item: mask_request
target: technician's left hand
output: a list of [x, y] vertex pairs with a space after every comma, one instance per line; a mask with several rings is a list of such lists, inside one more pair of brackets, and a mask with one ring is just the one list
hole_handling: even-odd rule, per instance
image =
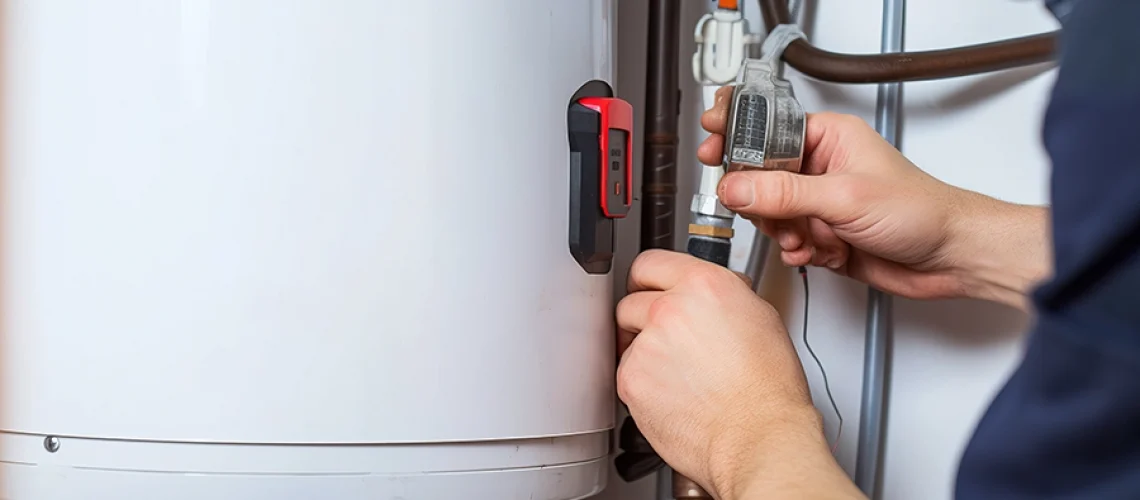
[[[643, 433], [665, 461], [721, 499], [742, 498], [744, 490], [761, 469], [774, 470], [772, 462], [795, 463], [805, 454], [819, 453], [836, 468], [823, 436], [821, 415], [813, 407], [804, 372], [781, 318], [773, 307], [759, 298], [739, 276], [727, 269], [684, 254], [657, 250], [645, 252], [636, 259], [630, 272], [629, 293], [618, 305], [619, 351], [622, 355], [617, 376], [618, 394]], [[779, 455], [791, 445], [790, 457]]]

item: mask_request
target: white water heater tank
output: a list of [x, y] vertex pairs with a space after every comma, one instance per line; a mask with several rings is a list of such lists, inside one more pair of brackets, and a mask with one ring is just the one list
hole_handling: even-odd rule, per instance
[[571, 252], [572, 169], [567, 116], [572, 97], [590, 80], [612, 83], [612, 0], [394, 2], [378, 0], [16, 0], [3, 2], [2, 158], [0, 408], [0, 497], [8, 500], [221, 499], [575, 499], [597, 494], [606, 482], [614, 414], [614, 354], [611, 272], [586, 269]]

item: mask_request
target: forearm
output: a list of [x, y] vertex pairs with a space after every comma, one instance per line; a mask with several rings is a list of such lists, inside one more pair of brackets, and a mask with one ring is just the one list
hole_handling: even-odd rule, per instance
[[974, 192], [965, 192], [953, 237], [959, 240], [959, 265], [966, 296], [1006, 304], [1025, 310], [1029, 308], [1028, 294], [1034, 286], [1052, 272], [1049, 230], [1049, 208], [1007, 203]]
[[865, 496], [859, 491], [833, 457], [822, 432], [822, 423], [817, 411], [794, 419], [790, 418], [777, 430], [766, 433], [762, 442], [751, 444], [751, 453], [736, 461], [744, 467], [735, 467], [733, 472], [715, 478], [720, 500], [805, 499], [865, 500]]

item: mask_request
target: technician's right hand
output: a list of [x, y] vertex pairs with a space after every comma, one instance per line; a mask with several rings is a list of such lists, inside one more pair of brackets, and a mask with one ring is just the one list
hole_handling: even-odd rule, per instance
[[[779, 171], [734, 172], [724, 177], [717, 192], [723, 205], [754, 222], [780, 246], [784, 263], [791, 266], [810, 265], [824, 266], [893, 294], [922, 299], [960, 297], [974, 297], [1023, 306], [1025, 292], [1048, 271], [1047, 211], [1042, 208], [1009, 204], [946, 184], [920, 170], [859, 117], [822, 112], [807, 116], [803, 175]], [[699, 148], [698, 155], [703, 164], [720, 165], [723, 154], [730, 87], [719, 90], [717, 104], [702, 116], [702, 125], [712, 134]]]

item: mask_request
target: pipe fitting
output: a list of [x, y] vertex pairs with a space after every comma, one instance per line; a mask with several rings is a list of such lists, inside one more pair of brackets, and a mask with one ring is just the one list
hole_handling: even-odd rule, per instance
[[713, 217], [731, 220], [735, 215], [734, 213], [723, 206], [715, 195], [698, 194], [693, 195], [691, 206], [691, 211], [696, 215]]

